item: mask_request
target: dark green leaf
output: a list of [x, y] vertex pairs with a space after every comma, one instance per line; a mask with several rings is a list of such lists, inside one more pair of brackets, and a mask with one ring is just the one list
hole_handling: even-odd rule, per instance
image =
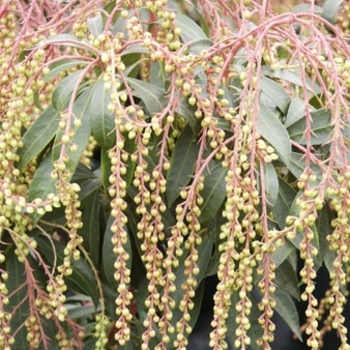
[[176, 143], [174, 151], [171, 158], [171, 166], [167, 175], [167, 183], [172, 185], [167, 187], [167, 200], [169, 207], [171, 206], [179, 195], [180, 190], [188, 184], [194, 172], [194, 167], [198, 156], [199, 146], [196, 140], [195, 135], [189, 125], [187, 125], [180, 135]]
[[302, 338], [300, 330], [299, 316], [294, 302], [289, 294], [278, 287], [273, 295], [276, 300], [276, 310], [300, 341], [302, 341]]
[[257, 129], [260, 134], [274, 147], [276, 152], [283, 163], [288, 166], [290, 161], [291, 155], [291, 147], [289, 135], [287, 131], [283, 125], [270, 110], [262, 103], [260, 103], [260, 108], [259, 115], [257, 123]]
[[[106, 230], [104, 236], [102, 251], [102, 261], [103, 273], [106, 279], [106, 283], [112, 287], [116, 289], [117, 285], [114, 276], [116, 270], [114, 266], [116, 261], [118, 257], [113, 251], [114, 246], [112, 242], [112, 238], [114, 234], [111, 230], [111, 226], [115, 220], [111, 215], [107, 221]], [[129, 259], [128, 259], [126, 264], [127, 268], [131, 269], [132, 261], [132, 253], [130, 237], [128, 235], [127, 242], [124, 246], [124, 250], [125, 249], [129, 255]]]
[[327, 241], [327, 237], [334, 229], [331, 224], [336, 215], [328, 206], [324, 206], [319, 213], [318, 219], [316, 223], [319, 236], [319, 256], [320, 260], [324, 262], [329, 272], [333, 271], [334, 269], [333, 263], [337, 255], [335, 251], [331, 251], [329, 247], [329, 242]]
[[291, 295], [291, 296], [297, 300], [299, 300], [300, 296], [300, 292], [298, 286], [299, 280], [298, 282], [297, 273], [293, 268], [293, 267], [288, 260], [284, 260], [282, 264], [276, 269], [276, 277], [274, 281], [276, 283], [277, 287], [281, 289]]
[[79, 70], [70, 74], [61, 81], [57, 86], [53, 93], [52, 98], [52, 104], [54, 108], [61, 112], [65, 110], [68, 106], [72, 97], [73, 90], [78, 88], [76, 85], [78, 80], [82, 73], [82, 70]]
[[31, 126], [25, 133], [22, 138], [23, 146], [18, 152], [20, 159], [18, 167], [21, 170], [34, 158], [44, 149], [53, 138], [58, 129], [59, 115], [61, 114], [51, 106], [49, 106], [35, 121]]
[[164, 109], [168, 102], [168, 99], [164, 97], [165, 95], [165, 90], [155, 85], [136, 79], [128, 77], [127, 81], [130, 85], [136, 92], [136, 96], [142, 100], [150, 114], [153, 115], [159, 112]]
[[207, 37], [201, 28], [190, 18], [188, 16], [177, 13], [176, 16], [174, 23], [177, 26], [181, 29], [181, 33], [180, 36], [183, 42], [185, 43], [196, 40], [207, 39]]
[[264, 77], [260, 80], [259, 84], [260, 88], [264, 95], [270, 99], [280, 110], [282, 113], [286, 114], [288, 109], [288, 107], [291, 101], [289, 96], [287, 92], [283, 88], [280, 84], [268, 78]]
[[296, 195], [296, 191], [285, 181], [281, 178], [278, 179], [279, 182], [278, 193], [276, 201], [274, 206], [272, 210], [274, 217], [278, 224], [281, 229], [285, 228], [286, 222], [286, 218], [288, 215], [290, 206], [291, 206], [294, 200]]
[[101, 238], [100, 225], [100, 207], [101, 209], [100, 192], [96, 191], [90, 195], [83, 201], [81, 206], [82, 214], [82, 219], [83, 227], [77, 233], [84, 238], [83, 245], [89, 254], [91, 259], [97, 268], [99, 264], [100, 256], [100, 242]]
[[291, 139], [300, 144], [305, 144], [309, 142], [313, 145], [320, 145], [326, 143], [331, 139], [332, 135], [333, 128], [332, 124], [330, 111], [322, 109], [314, 112], [310, 113], [312, 118], [311, 125], [311, 129], [312, 133], [310, 139], [305, 139], [304, 135], [307, 128], [307, 118], [306, 116], [289, 127], [288, 130]]
[[86, 112], [90, 105], [91, 89], [87, 89], [83, 94], [79, 96], [79, 97], [74, 104], [74, 108], [73, 110], [76, 117], [81, 118], [81, 126], [78, 128], [71, 124], [71, 128], [74, 134], [70, 140], [71, 144], [75, 144], [78, 148], [73, 152], [68, 145], [63, 145], [61, 141], [62, 135], [64, 134], [64, 130], [59, 130], [56, 136], [54, 146], [53, 145], [52, 157], [53, 161], [59, 160], [62, 151], [66, 157], [67, 155], [69, 159], [66, 163], [66, 168], [73, 175], [76, 169], [82, 154], [85, 149], [88, 142], [91, 132], [90, 121]]
[[[99, 297], [95, 276], [87, 262], [81, 258], [82, 259], [76, 260], [72, 259], [71, 263], [73, 272], [70, 276], [66, 277], [67, 286], [70, 290], [90, 296], [96, 308], [99, 303]], [[40, 252], [49, 265], [54, 266], [57, 258], [57, 265], [62, 265], [64, 255], [63, 252], [65, 246], [64, 244], [55, 240], [50, 241], [45, 237], [39, 234], [36, 238]]]
[[264, 163], [264, 172], [265, 188], [267, 203], [270, 207], [274, 208], [275, 205], [278, 197], [279, 189], [279, 183], [277, 175], [275, 168], [272, 163]]
[[287, 128], [301, 119], [305, 116], [305, 101], [297, 97], [293, 99], [292, 100], [289, 106], [288, 111], [284, 125]]
[[99, 192], [100, 188], [101, 190], [102, 184], [101, 180], [102, 179], [94, 177], [96, 178], [89, 179], [84, 181], [80, 184], [81, 190], [79, 193], [79, 200], [82, 201], [84, 200], [90, 195], [94, 192]]
[[333, 24], [335, 23], [339, 9], [341, 5], [343, 2], [343, 0], [326, 0], [323, 6], [323, 11], [322, 16], [328, 21]]
[[216, 161], [212, 161], [209, 165], [209, 167], [203, 174], [205, 177], [203, 190], [200, 193], [203, 199], [203, 203], [201, 207], [201, 215], [199, 219], [201, 223], [211, 220], [214, 216], [218, 214], [220, 208], [226, 197], [226, 188], [225, 177], [228, 169], [223, 168], [220, 162]]
[[104, 90], [104, 82], [102, 78], [101, 78], [96, 81], [92, 87], [92, 93], [90, 103], [87, 112], [90, 118], [91, 126], [91, 131], [98, 144], [102, 147], [108, 149], [112, 148], [115, 143], [115, 132], [113, 132], [115, 128], [114, 114], [108, 110], [108, 105], [111, 101], [110, 91]]
[[193, 131], [193, 132], [197, 133], [198, 124], [199, 126], [198, 121], [194, 114], [195, 110], [195, 108], [191, 106], [187, 103], [188, 98], [184, 97], [182, 97], [178, 106], [177, 111], [177, 112], [181, 117], [185, 118], [188, 123]]
[[278, 267], [287, 259], [294, 248], [293, 244], [288, 241], [284, 241], [286, 242], [282, 245], [277, 247], [274, 253], [271, 254], [270, 257], [275, 263], [276, 265], [276, 267]]
[[[55, 185], [56, 180], [51, 178], [51, 174], [53, 171], [53, 165], [51, 159], [51, 152], [43, 160], [40, 164], [35, 173], [32, 181], [29, 188], [28, 197], [28, 203], [36, 198], [44, 200], [46, 199], [49, 193], [57, 193]], [[34, 227], [36, 225], [41, 216], [36, 212], [31, 215]]]
[[89, 18], [87, 20], [87, 24], [88, 28], [92, 35], [96, 38], [101, 34], [102, 34], [104, 29], [102, 16], [101, 13], [98, 13], [95, 17]]
[[[11, 249], [6, 260], [6, 270], [9, 276], [6, 285], [10, 296], [8, 305], [4, 305], [4, 311], [10, 312], [12, 315], [11, 323], [10, 323], [12, 332], [18, 331], [15, 338], [15, 344], [11, 346], [11, 349], [18, 350], [26, 349], [28, 344], [26, 339], [27, 333], [27, 329], [23, 325], [28, 317], [29, 316], [28, 287], [26, 284], [26, 275], [23, 263], [20, 263], [13, 249]], [[31, 292], [34, 293], [33, 289]]]

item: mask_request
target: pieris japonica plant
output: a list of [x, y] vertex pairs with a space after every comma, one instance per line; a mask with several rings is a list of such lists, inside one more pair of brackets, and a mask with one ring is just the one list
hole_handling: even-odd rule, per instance
[[[273, 13], [269, 1], [239, 0], [192, 1], [158, 0], [29, 1], [21, 0], [0, 0], [0, 349], [131, 349], [185, 350], [202, 304], [205, 277], [218, 276], [209, 344], [212, 349], [271, 349], [276, 329], [272, 316], [279, 313], [296, 336], [311, 349], [321, 349], [325, 333], [337, 329], [340, 350], [350, 350], [344, 312], [350, 275], [350, 131], [349, 90], [350, 85], [349, 4], [343, 1], [327, 1], [322, 8], [312, 1], [279, 15]], [[322, 299], [315, 297], [317, 273], [322, 265], [329, 275], [329, 285]], [[295, 304], [298, 299], [305, 302], [305, 323], [299, 321]]]

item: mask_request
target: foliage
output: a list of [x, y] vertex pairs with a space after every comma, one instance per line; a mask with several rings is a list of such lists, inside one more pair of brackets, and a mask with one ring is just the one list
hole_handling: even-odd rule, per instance
[[[273, 313], [279, 313], [300, 340], [304, 331], [310, 349], [320, 349], [325, 332], [337, 329], [342, 350], [350, 349], [343, 314], [349, 278], [350, 238], [349, 94], [350, 80], [350, 51], [348, 41], [349, 6], [341, 1], [326, 1], [324, 13], [313, 1], [290, 12], [274, 16], [267, 1], [260, 5], [253, 0], [145, 1], [38, 1], [2, 0], [0, 10], [0, 71], [1, 75], [0, 192], [0, 344], [1, 349], [185, 349], [201, 308], [204, 277], [216, 274], [218, 278], [210, 345], [214, 350], [225, 349], [228, 343], [239, 349], [270, 349], [274, 336]], [[324, 264], [331, 278], [329, 288], [321, 301], [315, 297], [317, 271]], [[300, 326], [294, 300], [306, 301], [306, 323]]]

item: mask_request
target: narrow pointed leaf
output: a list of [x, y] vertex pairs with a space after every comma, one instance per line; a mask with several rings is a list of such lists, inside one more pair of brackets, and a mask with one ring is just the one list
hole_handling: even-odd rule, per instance
[[50, 72], [46, 75], [44, 76], [43, 80], [46, 82], [50, 80], [57, 75], [66, 70], [74, 66], [85, 64], [86, 66], [87, 62], [83, 60], [73, 59], [66, 59], [68, 60], [63, 60], [55, 63], [50, 66]]
[[257, 129], [260, 134], [275, 148], [275, 150], [282, 162], [288, 166], [291, 156], [291, 145], [289, 135], [286, 129], [283, 125], [271, 111], [270, 109], [266, 107], [263, 103], [260, 103], [260, 108], [259, 115], [257, 123]]
[[282, 113], [286, 114], [288, 109], [288, 107], [291, 101], [289, 95], [281, 85], [273, 80], [266, 77], [263, 77], [259, 83], [260, 88], [264, 95], [270, 99], [280, 110]]
[[73, 125], [71, 126], [74, 133], [74, 135], [69, 142], [76, 145], [77, 149], [73, 152], [68, 145], [63, 145], [61, 141], [62, 136], [64, 131], [60, 129], [56, 136], [54, 146], [53, 145], [52, 158], [54, 162], [59, 159], [61, 152], [64, 152], [64, 156], [68, 156], [69, 160], [66, 164], [66, 169], [70, 171], [72, 175], [73, 175], [77, 167], [80, 158], [88, 142], [91, 133], [90, 120], [89, 120], [86, 112], [90, 104], [91, 93], [91, 89], [87, 89], [74, 103], [74, 113], [76, 117], [80, 117], [82, 121], [81, 126], [77, 128]]
[[288, 130], [291, 139], [301, 144], [305, 144], [309, 142], [313, 145], [321, 145], [327, 143], [331, 139], [332, 135], [333, 128], [332, 124], [330, 111], [322, 109], [314, 112], [310, 113], [312, 118], [311, 127], [312, 132], [311, 136], [309, 140], [304, 136], [307, 125], [306, 121], [307, 121], [306, 116], [301, 119], [289, 127]]
[[289, 106], [288, 111], [284, 125], [287, 128], [293, 124], [297, 122], [305, 116], [305, 103], [302, 99], [298, 98], [294, 98], [291, 102]]
[[98, 13], [95, 17], [89, 18], [87, 20], [87, 24], [88, 28], [92, 35], [96, 38], [102, 33], [104, 29], [102, 16], [101, 13]]
[[[29, 203], [36, 198], [41, 198], [39, 199], [45, 200], [49, 193], [57, 193], [55, 185], [56, 180], [51, 178], [51, 174], [54, 170], [53, 165], [51, 159], [51, 154], [48, 154], [42, 161], [37, 169], [35, 173], [32, 181], [29, 188], [28, 197], [27, 199]], [[35, 211], [31, 216], [34, 226], [36, 225], [41, 216]]]
[[[67, 286], [70, 290], [87, 295], [92, 299], [95, 307], [97, 307], [99, 302], [99, 295], [98, 291], [95, 277], [90, 267], [86, 261], [81, 258], [77, 260], [72, 259], [72, 268], [73, 272], [71, 276], [66, 277]], [[36, 238], [40, 252], [46, 261], [53, 267], [57, 258], [57, 266], [63, 263], [64, 254], [63, 251], [66, 246], [62, 243], [55, 240], [50, 241], [45, 237], [39, 234]]]
[[91, 132], [98, 144], [102, 147], [109, 149], [115, 144], [115, 134], [113, 131], [115, 128], [114, 114], [108, 110], [108, 105], [111, 101], [110, 92], [104, 89], [104, 82], [102, 78], [99, 78], [94, 84], [92, 88], [92, 93], [89, 107], [87, 111], [90, 118], [91, 126]]
[[226, 195], [226, 188], [225, 177], [228, 169], [223, 168], [220, 162], [212, 161], [209, 166], [209, 169], [203, 174], [205, 177], [203, 190], [200, 193], [204, 201], [201, 207], [201, 215], [199, 219], [201, 223], [207, 222], [213, 218], [219, 211], [221, 206], [225, 199]]
[[167, 183], [172, 185], [167, 187], [167, 193], [166, 191], [168, 205], [171, 206], [179, 195], [181, 188], [186, 186], [189, 182], [194, 172], [194, 167], [198, 156], [199, 146], [196, 141], [195, 136], [190, 126], [187, 125], [179, 137], [175, 146], [175, 148], [171, 158], [171, 166], [167, 175]]
[[286, 218], [288, 215], [289, 209], [294, 201], [296, 195], [296, 191], [285, 181], [281, 178], [279, 178], [278, 194], [276, 200], [275, 204], [272, 210], [274, 217], [278, 224], [281, 229], [285, 228], [286, 222]]
[[136, 96], [142, 100], [146, 107], [149, 113], [152, 115], [157, 113], [164, 109], [169, 100], [165, 98], [165, 90], [155, 85], [136, 79], [128, 77], [127, 80], [130, 85], [136, 92]]
[[204, 39], [208, 39], [206, 35], [200, 26], [187, 16], [177, 13], [176, 16], [174, 23], [177, 26], [181, 29], [181, 33], [180, 36], [183, 42], [185, 43], [196, 40]]
[[41, 45], [47, 45], [45, 44], [54, 45], [65, 46], [88, 50], [94, 53], [95, 53], [95, 49], [89, 44], [79, 39], [75, 36], [71, 34], [68, 34], [65, 33], [61, 34], [57, 34], [45, 39], [38, 44]]
[[278, 287], [273, 295], [276, 300], [276, 310], [300, 341], [302, 341], [302, 338], [300, 330], [299, 316], [294, 302], [289, 294]]
[[18, 154], [20, 157], [18, 168], [22, 170], [25, 166], [43, 150], [53, 138], [58, 129], [59, 113], [56, 109], [51, 106], [49, 106], [35, 121], [25, 133], [22, 139], [23, 143], [23, 147], [19, 149]]
[[57, 86], [53, 93], [52, 98], [52, 103], [53, 107], [57, 109], [58, 111], [62, 111], [66, 109], [71, 99], [72, 93], [76, 86], [76, 83], [79, 77], [82, 73], [82, 72], [83, 71], [79, 70], [64, 78]]
[[273, 208], [277, 200], [279, 189], [279, 183], [277, 175], [275, 168], [272, 163], [265, 163], [264, 166], [264, 171], [265, 187], [267, 203], [269, 206]]

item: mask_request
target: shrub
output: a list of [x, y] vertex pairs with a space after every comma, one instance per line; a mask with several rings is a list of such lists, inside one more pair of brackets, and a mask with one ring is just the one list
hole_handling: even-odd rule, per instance
[[[185, 349], [201, 308], [204, 277], [217, 274], [218, 280], [209, 346], [216, 350], [227, 348], [227, 342], [239, 349], [269, 349], [274, 337], [273, 313], [278, 312], [300, 340], [304, 331], [310, 349], [320, 349], [325, 332], [336, 328], [342, 350], [349, 349], [343, 313], [349, 278], [350, 236], [349, 214], [350, 210], [349, 121], [350, 52], [347, 40], [349, 7], [341, 1], [327, 1], [323, 11], [312, 2], [289, 13], [274, 15], [267, 1], [189, 1], [36, 1], [8, 0], [1, 3], [0, 60], [1, 85], [0, 184], [0, 273], [0, 345], [2, 349]], [[322, 300], [315, 297], [317, 271], [323, 264], [329, 273], [330, 285]], [[306, 323], [300, 326], [294, 300], [306, 301]]]

